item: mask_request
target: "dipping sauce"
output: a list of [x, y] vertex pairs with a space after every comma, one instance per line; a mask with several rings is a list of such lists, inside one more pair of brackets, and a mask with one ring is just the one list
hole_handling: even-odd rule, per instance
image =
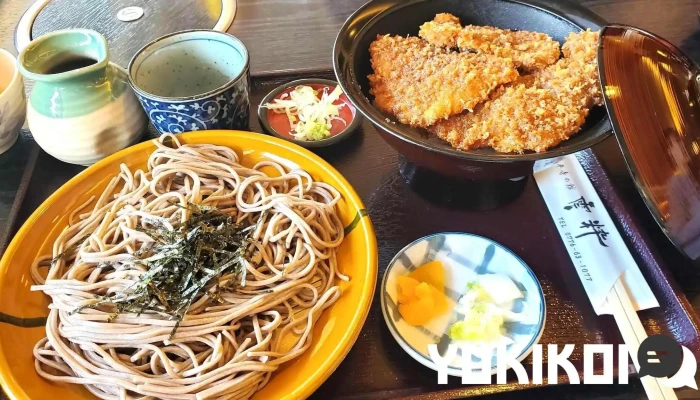
[[[337, 105], [344, 104], [339, 110], [338, 117], [345, 121], [345, 125], [342, 121], [334, 120], [331, 122], [330, 137], [338, 134], [345, 130], [351, 123], [355, 117], [356, 111], [354, 107], [350, 102], [344, 92], [333, 104]], [[283, 137], [294, 140], [298, 140], [293, 135], [293, 131], [286, 113], [278, 113], [273, 110], [268, 109], [267, 112], [268, 121], [272, 129], [273, 129]], [[309, 86], [317, 92], [317, 96], [320, 100], [325, 90], [330, 94], [336, 87], [323, 84], [316, 84], [312, 83], [303, 86]], [[277, 94], [273, 100], [282, 98], [286, 93], [287, 97], [294, 90], [296, 86], [292, 86]]]
[[56, 74], [70, 71], [86, 67], [97, 63], [98, 62], [94, 59], [86, 57], [76, 57], [61, 62], [56, 65], [51, 66], [46, 73], [49, 74]]

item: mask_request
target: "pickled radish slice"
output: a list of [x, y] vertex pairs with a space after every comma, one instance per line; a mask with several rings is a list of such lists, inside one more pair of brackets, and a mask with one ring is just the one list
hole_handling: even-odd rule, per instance
[[445, 274], [442, 262], [435, 260], [427, 263], [419, 267], [408, 275], [410, 277], [420, 282], [426, 282], [432, 286], [440, 292], [444, 292], [445, 280]]
[[402, 304], [406, 304], [418, 300], [415, 291], [416, 287], [421, 283], [415, 279], [411, 278], [407, 276], [397, 276], [397, 282], [398, 302]]
[[426, 324], [435, 317], [444, 313], [448, 310], [449, 306], [447, 298], [444, 294], [444, 270], [441, 262], [431, 262], [420, 267], [406, 276], [398, 276], [396, 281], [399, 306], [399, 312], [406, 322], [411, 325], [418, 326]]
[[508, 276], [500, 274], [486, 274], [478, 276], [478, 283], [484, 291], [490, 295], [495, 304], [505, 304], [517, 299], [523, 298], [524, 296], [520, 290]]

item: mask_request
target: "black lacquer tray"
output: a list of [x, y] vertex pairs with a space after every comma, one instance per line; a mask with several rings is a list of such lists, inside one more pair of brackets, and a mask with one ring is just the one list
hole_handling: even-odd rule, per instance
[[[380, 138], [367, 120], [359, 131], [342, 143], [315, 151], [339, 170], [354, 187], [365, 203], [376, 230], [379, 247], [380, 278], [394, 254], [412, 241], [427, 234], [446, 231], [470, 232], [490, 238], [511, 249], [531, 267], [542, 284], [547, 304], [547, 323], [540, 343], [573, 344], [578, 345], [570, 359], [582, 372], [582, 345], [589, 343], [620, 344], [622, 340], [612, 316], [598, 316], [594, 313], [534, 180], [530, 177], [520, 184], [522, 189], [509, 203], [486, 211], [461, 207], [457, 204], [445, 204], [426, 196], [422, 188], [406, 181], [398, 168], [402, 161], [394, 150]], [[356, 344], [338, 369], [312, 398], [322, 399], [335, 398], [361, 399], [410, 398], [442, 399], [474, 396], [529, 388], [534, 386], [514, 383], [505, 385], [463, 386], [458, 378], [451, 378], [447, 385], [438, 385], [436, 374], [411, 359], [392, 338], [384, 322], [377, 296]], [[698, 355], [700, 351], [699, 321], [682, 291], [674, 280], [627, 203], [621, 197], [593, 152], [586, 150], [577, 155], [661, 304], [661, 308], [640, 312], [640, 317], [649, 335], [663, 333], [671, 336]], [[5, 156], [0, 156], [0, 165], [17, 165], [13, 171], [1, 171], [16, 182], [14, 192], [6, 179], [0, 179], [0, 195], [4, 195], [2, 206], [13, 204], [8, 221], [13, 232], [53, 191], [84, 168], [66, 164], [51, 158], [25, 137], [25, 141], [11, 150], [19, 154], [19, 150], [27, 154], [23, 167], [20, 160], [13, 163]], [[332, 70], [299, 73], [253, 76], [251, 105], [256, 108], [262, 97], [281, 83], [306, 77], [333, 78]], [[572, 388], [561, 386], [542, 391], [558, 398]], [[256, 117], [251, 117], [251, 130], [261, 132]], [[596, 369], [602, 369], [602, 360], [596, 359]], [[0, 243], [7, 237], [0, 228]], [[631, 380], [639, 392], [640, 382]], [[621, 386], [619, 394], [631, 389]]]

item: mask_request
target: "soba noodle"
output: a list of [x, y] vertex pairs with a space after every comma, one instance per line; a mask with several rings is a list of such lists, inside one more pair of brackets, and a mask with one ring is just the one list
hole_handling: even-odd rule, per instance
[[[328, 184], [314, 181], [307, 172], [266, 160], [249, 169], [239, 164], [238, 155], [230, 148], [212, 145], [181, 145], [175, 136], [167, 136], [174, 146], [155, 141], [157, 148], [148, 159], [148, 170], [131, 170], [123, 164], [119, 175], [113, 178], [99, 198], [93, 198], [70, 213], [69, 226], [56, 238], [52, 255], [38, 259], [32, 269], [32, 275], [39, 285], [32, 287], [49, 295], [52, 301], [44, 338], [34, 348], [36, 371], [48, 380], [84, 385], [101, 399], [247, 399], [264, 386], [280, 365], [301, 355], [311, 345], [313, 325], [323, 311], [337, 300], [341, 293], [334, 281], [347, 278], [338, 272], [335, 252], [343, 239], [343, 227], [337, 214], [338, 191]], [[131, 260], [151, 238], [142, 230], [158, 221], [161, 227], [187, 222], [191, 204], [212, 206], [234, 216], [240, 224], [257, 225], [246, 253], [255, 255], [245, 261], [246, 279], [233, 290], [220, 292], [215, 300], [207, 291], [199, 294], [171, 338], [176, 321], [156, 312], [114, 314], [100, 306], [76, 310], [132, 286], [146, 270]], [[220, 282], [235, 278], [232, 274], [218, 278]], [[44, 280], [41, 271], [47, 266], [49, 270]], [[280, 176], [263, 172], [277, 170]]]

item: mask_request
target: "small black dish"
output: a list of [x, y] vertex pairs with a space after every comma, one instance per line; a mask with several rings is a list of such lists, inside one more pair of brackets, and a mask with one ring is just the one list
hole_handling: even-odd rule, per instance
[[271, 120], [271, 116], [275, 118], [268, 109], [262, 106], [263, 105], [271, 102], [283, 93], [301, 85], [307, 85], [312, 87], [317, 90], [322, 87], [328, 87], [332, 89], [338, 86], [338, 82], [325, 79], [315, 79], [302, 79], [289, 82], [278, 87], [265, 96], [258, 107], [258, 118], [261, 126], [264, 131], [269, 134], [292, 142], [306, 148], [315, 148], [328, 146], [337, 143], [350, 136], [362, 124], [362, 115], [358, 113], [354, 104], [350, 101], [344, 92], [338, 100], [346, 104], [341, 111], [340, 117], [346, 121], [347, 125], [339, 127], [332, 128], [332, 130], [338, 130], [337, 133], [332, 133], [331, 136], [325, 139], [316, 141], [300, 140], [279, 128], [275, 130], [274, 126], [285, 123], [288, 128], [288, 123], [285, 116], [280, 113], [280, 120], [276, 121]]
[[371, 0], [350, 16], [341, 29], [335, 42], [333, 63], [336, 76], [344, 92], [361, 113], [372, 122], [381, 136], [402, 155], [412, 162], [440, 174], [471, 180], [517, 178], [530, 175], [535, 161], [565, 155], [585, 149], [599, 143], [611, 134], [611, 125], [604, 107], [593, 108], [582, 129], [568, 140], [545, 152], [518, 154], [499, 153], [491, 149], [482, 149], [467, 151], [456, 150], [447, 143], [421, 129], [413, 128], [386, 116], [373, 105], [367, 76], [372, 73], [369, 50], [370, 43], [375, 40], [378, 34], [417, 35], [420, 25], [434, 18], [437, 13], [450, 13], [460, 18], [462, 24], [486, 25], [507, 29], [543, 32], [563, 43], [565, 37], [570, 33], [585, 29], [600, 30], [606, 23], [601, 17], [582, 6], [566, 2], [562, 3], [552, 0]]

